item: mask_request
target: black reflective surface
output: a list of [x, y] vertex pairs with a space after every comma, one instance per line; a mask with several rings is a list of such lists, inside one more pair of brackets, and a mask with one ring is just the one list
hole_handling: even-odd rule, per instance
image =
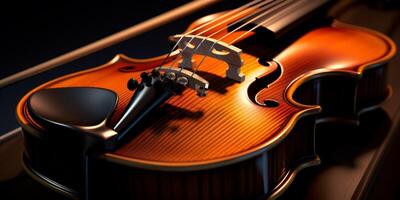
[[[385, 110], [380, 109], [376, 109], [360, 116], [359, 125], [351, 124], [339, 124], [327, 123], [317, 125], [316, 136], [317, 151], [321, 160], [321, 165], [315, 167], [307, 168], [298, 175], [294, 183], [282, 197], [281, 199], [350, 199], [356, 191], [358, 185], [365, 174], [370, 163], [375, 159], [374, 155], [383, 142], [392, 127], [392, 121]], [[328, 192], [330, 191], [341, 191], [339, 192]]]
[[112, 91], [99, 88], [53, 88], [51, 89], [39, 90], [30, 97], [27, 102], [30, 113], [40, 119], [53, 124], [71, 127], [72, 126], [94, 126], [99, 124], [106, 120], [111, 114], [113, 112], [117, 102], [117, 95]]

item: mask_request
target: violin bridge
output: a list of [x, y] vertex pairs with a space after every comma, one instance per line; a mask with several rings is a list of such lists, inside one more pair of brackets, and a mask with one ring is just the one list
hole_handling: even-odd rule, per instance
[[181, 54], [183, 58], [182, 62], [180, 63], [180, 67], [188, 69], [192, 69], [193, 65], [192, 58], [193, 54], [199, 54], [215, 58], [225, 62], [228, 64], [228, 68], [226, 72], [226, 77], [235, 81], [242, 82], [245, 80], [245, 76], [239, 71], [243, 64], [243, 61], [240, 56], [242, 50], [234, 46], [221, 41], [215, 39], [202, 36], [192, 35], [175, 35], [170, 38], [173, 42], [178, 42], [178, 47], [182, 50]]

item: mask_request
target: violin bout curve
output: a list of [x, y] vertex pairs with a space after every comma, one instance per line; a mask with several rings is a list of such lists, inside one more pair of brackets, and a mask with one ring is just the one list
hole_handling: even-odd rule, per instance
[[[336, 22], [332, 26], [315, 29], [300, 38], [273, 59], [282, 69], [282, 75], [266, 88], [263, 88], [255, 95], [258, 103], [268, 99], [278, 102], [278, 106], [273, 108], [262, 106], [250, 100], [246, 89], [254, 82], [255, 78], [269, 70], [257, 62], [257, 57], [244, 51], [242, 57], [244, 61], [243, 71], [246, 75], [246, 79], [242, 84], [224, 79], [226, 65], [214, 59], [207, 60], [199, 72], [210, 84], [210, 90], [206, 98], [197, 98], [195, 94], [185, 90], [182, 95], [173, 97], [139, 128], [140, 133], [122, 145], [115, 151], [105, 153], [96, 158], [97, 169], [93, 173], [101, 176], [103, 180], [119, 188], [126, 189], [127, 193], [140, 196], [161, 193], [175, 187], [203, 193], [211, 198], [224, 197], [231, 199], [236, 196], [247, 198], [268, 194], [269, 198], [277, 197], [285, 190], [302, 168], [319, 164], [319, 158], [315, 151], [314, 140], [316, 123], [341, 119], [356, 121], [359, 113], [384, 101], [390, 95], [385, 78], [386, 68], [384, 64], [395, 55], [396, 48], [393, 42], [387, 37], [377, 32]], [[26, 134], [33, 132], [39, 133], [42, 127], [32, 119], [26, 109], [26, 100], [36, 91], [46, 88], [73, 87], [86, 86], [103, 88], [115, 91], [118, 96], [118, 103], [110, 121], [110, 128], [120, 118], [133, 93], [124, 84], [131, 78], [140, 79], [140, 73], [153, 68], [161, 64], [166, 55], [151, 59], [132, 59], [119, 54], [110, 62], [100, 67], [64, 76], [39, 86], [26, 95], [19, 103], [17, 109], [17, 117]], [[125, 178], [134, 185], [145, 185], [133, 189], [118, 182], [113, 176], [100, 173], [113, 168], [115, 176], [123, 177], [127, 169], [135, 171]], [[213, 185], [219, 193], [212, 194], [204, 188], [208, 185]], [[151, 189], [146, 192], [140, 191], [142, 187]], [[232, 188], [246, 188], [235, 192]], [[165, 64], [170, 64], [176, 53]], [[107, 189], [99, 183], [96, 187]], [[252, 184], [254, 188], [249, 188], [245, 184]], [[225, 182], [232, 183], [224, 188]], [[195, 55], [193, 59], [202, 59]], [[329, 43], [335, 39], [337, 43]], [[144, 178], [146, 183], [140, 182]], [[157, 188], [151, 187], [157, 184]]]

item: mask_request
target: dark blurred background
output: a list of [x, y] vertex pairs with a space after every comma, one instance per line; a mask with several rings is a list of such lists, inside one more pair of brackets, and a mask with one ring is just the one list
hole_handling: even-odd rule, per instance
[[[175, 0], [163, 1], [147, 0], [145, 1], [132, 1], [128, 4], [123, 1], [70, 2], [56, 1], [43, 3], [39, 1], [31, 2], [12, 1], [0, 4], [0, 46], [1, 50], [0, 63], [0, 78], [2, 78], [100, 39], [188, 2], [187, 0]], [[384, 111], [378, 111], [372, 116], [363, 117], [364, 124], [361, 128], [349, 127], [321, 128], [323, 132], [341, 133], [339, 137], [345, 138], [349, 132], [359, 134], [349, 139], [353, 142], [337, 145], [342, 140], [337, 138], [321, 138], [321, 144], [328, 144], [320, 148], [324, 162], [321, 166], [308, 169], [300, 174], [284, 199], [350, 199], [361, 182], [369, 165], [376, 157], [376, 153], [388, 134], [388, 130], [395, 124], [400, 123], [394, 119], [400, 105], [400, 84], [399, 55], [397, 55], [390, 64], [389, 82], [392, 84], [394, 92], [392, 98], [384, 104]], [[20, 98], [30, 90], [38, 85], [61, 75], [100, 65], [112, 59], [114, 55], [120, 53], [139, 58], [152, 57], [168, 52], [171, 46], [167, 39], [168, 36], [184, 31], [191, 22], [202, 16], [216, 12], [231, 9], [248, 1], [230, 1], [226, 0], [211, 7], [121, 43], [8, 87], [0, 89], [0, 135], [18, 127], [15, 118], [15, 108]], [[400, 35], [400, 12], [398, 0], [341, 0], [331, 9], [331, 15], [345, 22], [370, 28], [384, 33], [393, 39], [399, 47]], [[15, 178], [0, 183], [0, 199], [62, 199], [64, 198], [51, 192], [34, 182], [22, 173]], [[391, 148], [391, 157], [382, 163], [385, 174], [376, 179], [388, 190], [398, 194], [400, 188], [399, 173], [395, 173], [400, 166], [399, 161], [396, 155], [400, 148], [400, 142], [390, 144], [398, 148]], [[311, 191], [321, 191], [321, 193], [307, 192]], [[9, 162], [3, 159], [0, 162]], [[395, 141], [400, 141], [398, 136]]]

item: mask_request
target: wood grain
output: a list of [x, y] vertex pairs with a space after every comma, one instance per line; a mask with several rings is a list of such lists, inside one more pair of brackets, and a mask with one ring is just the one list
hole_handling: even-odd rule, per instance
[[[132, 130], [131, 137], [116, 150], [94, 158], [96, 165], [91, 173], [95, 173], [94, 187], [99, 188], [104, 196], [117, 194], [134, 199], [157, 199], [159, 194], [165, 199], [186, 199], [195, 194], [204, 194], [204, 199], [213, 199], [230, 198], [235, 194], [241, 195], [237, 199], [246, 199], [265, 195], [275, 197], [283, 192], [293, 180], [296, 173], [302, 168], [318, 163], [314, 142], [314, 128], [316, 120], [324, 120], [331, 117], [336, 118], [355, 117], [364, 109], [381, 102], [389, 95], [384, 77], [386, 68], [381, 65], [386, 62], [394, 55], [395, 47], [392, 41], [381, 34], [368, 30], [337, 23], [331, 26], [321, 27], [307, 33], [272, 59], [280, 64], [281, 74], [273, 83], [252, 95], [248, 91], [249, 86], [255, 82], [256, 78], [263, 78], [277, 72], [278, 68], [265, 66], [258, 61], [259, 56], [249, 51], [243, 51], [242, 56], [244, 63], [242, 70], [246, 77], [244, 82], [238, 83], [225, 78], [226, 63], [208, 57], [196, 72], [211, 83], [207, 97], [197, 97], [194, 91], [186, 90], [180, 95], [174, 96], [143, 121], [141, 125]], [[110, 62], [100, 67], [59, 78], [40, 86], [25, 96], [18, 105], [17, 112], [20, 123], [39, 131], [44, 128], [31, 119], [26, 109], [26, 101], [33, 92], [45, 88], [72, 87], [89, 86], [110, 89], [119, 94], [117, 107], [107, 125], [111, 128], [120, 117], [128, 103], [133, 92], [128, 90], [125, 84], [132, 77], [139, 79], [140, 72], [151, 70], [162, 63], [164, 56], [145, 60], [132, 59], [119, 55]], [[48, 149], [44, 141], [33, 137], [26, 149], [34, 163], [32, 168], [53, 167], [49, 160], [33, 159], [48, 153], [43, 149]], [[266, 98], [280, 103], [277, 107], [267, 107], [262, 103]], [[228, 43], [245, 32], [238, 31], [225, 38], [224, 42]], [[50, 144], [56, 155], [58, 151], [68, 154], [65, 148], [59, 149], [57, 144]], [[200, 19], [191, 26], [189, 31], [208, 20]], [[252, 38], [256, 34], [250, 31], [242, 41]], [[212, 37], [217, 39], [228, 32], [224, 30]], [[176, 51], [165, 65], [169, 66], [176, 56]], [[260, 42], [259, 48], [267, 48], [268, 44]], [[193, 191], [186, 193], [173, 193], [170, 191], [188, 191]], [[194, 56], [197, 63], [203, 56]], [[71, 184], [81, 180], [77, 177]], [[108, 187], [111, 182], [116, 187]], [[223, 24], [215, 29], [227, 26]], [[206, 36], [214, 31], [204, 33]], [[108, 175], [103, 173], [112, 170]], [[145, 179], [146, 188], [142, 185]]]
[[[241, 70], [246, 76], [246, 80], [242, 83], [237, 83], [225, 78], [226, 65], [218, 60], [207, 58], [197, 73], [210, 82], [210, 90], [205, 98], [198, 98], [193, 91], [187, 90], [181, 95], [173, 97], [169, 100], [137, 130], [131, 131], [136, 137], [111, 154], [128, 158], [135, 162], [140, 162], [158, 165], [177, 166], [201, 165], [235, 159], [250, 155], [272, 145], [283, 138], [293, 126], [295, 121], [302, 115], [312, 112], [319, 112], [319, 106], [306, 106], [295, 102], [292, 98], [292, 94], [301, 83], [314, 77], [330, 73], [351, 74], [359, 76], [364, 67], [386, 59], [393, 54], [394, 46], [388, 39], [378, 34], [360, 29], [339, 25], [330, 27], [319, 28], [306, 34], [284, 51], [277, 56], [274, 60], [281, 64], [283, 71], [281, 77], [268, 88], [261, 91], [257, 98], [261, 102], [265, 99], [275, 99], [280, 105], [275, 108], [267, 108], [251, 102], [247, 93], [248, 86], [260, 75], [269, 73], [268, 68], [257, 63], [258, 58], [244, 52], [242, 56], [245, 63]], [[151, 69], [157, 65], [157, 59], [140, 61], [119, 56], [103, 67], [67, 76], [48, 83], [34, 90], [46, 88], [90, 86], [110, 89], [117, 92], [119, 100], [117, 107], [109, 123], [111, 127], [120, 116], [130, 99], [132, 92], [127, 89], [125, 84], [130, 77], [139, 78], [141, 71]], [[134, 69], [128, 72], [121, 72], [121, 68], [132, 65]], [[199, 60], [203, 57], [196, 56], [194, 60]], [[226, 40], [234, 38], [234, 34]], [[19, 106], [20, 110], [25, 106]]]

